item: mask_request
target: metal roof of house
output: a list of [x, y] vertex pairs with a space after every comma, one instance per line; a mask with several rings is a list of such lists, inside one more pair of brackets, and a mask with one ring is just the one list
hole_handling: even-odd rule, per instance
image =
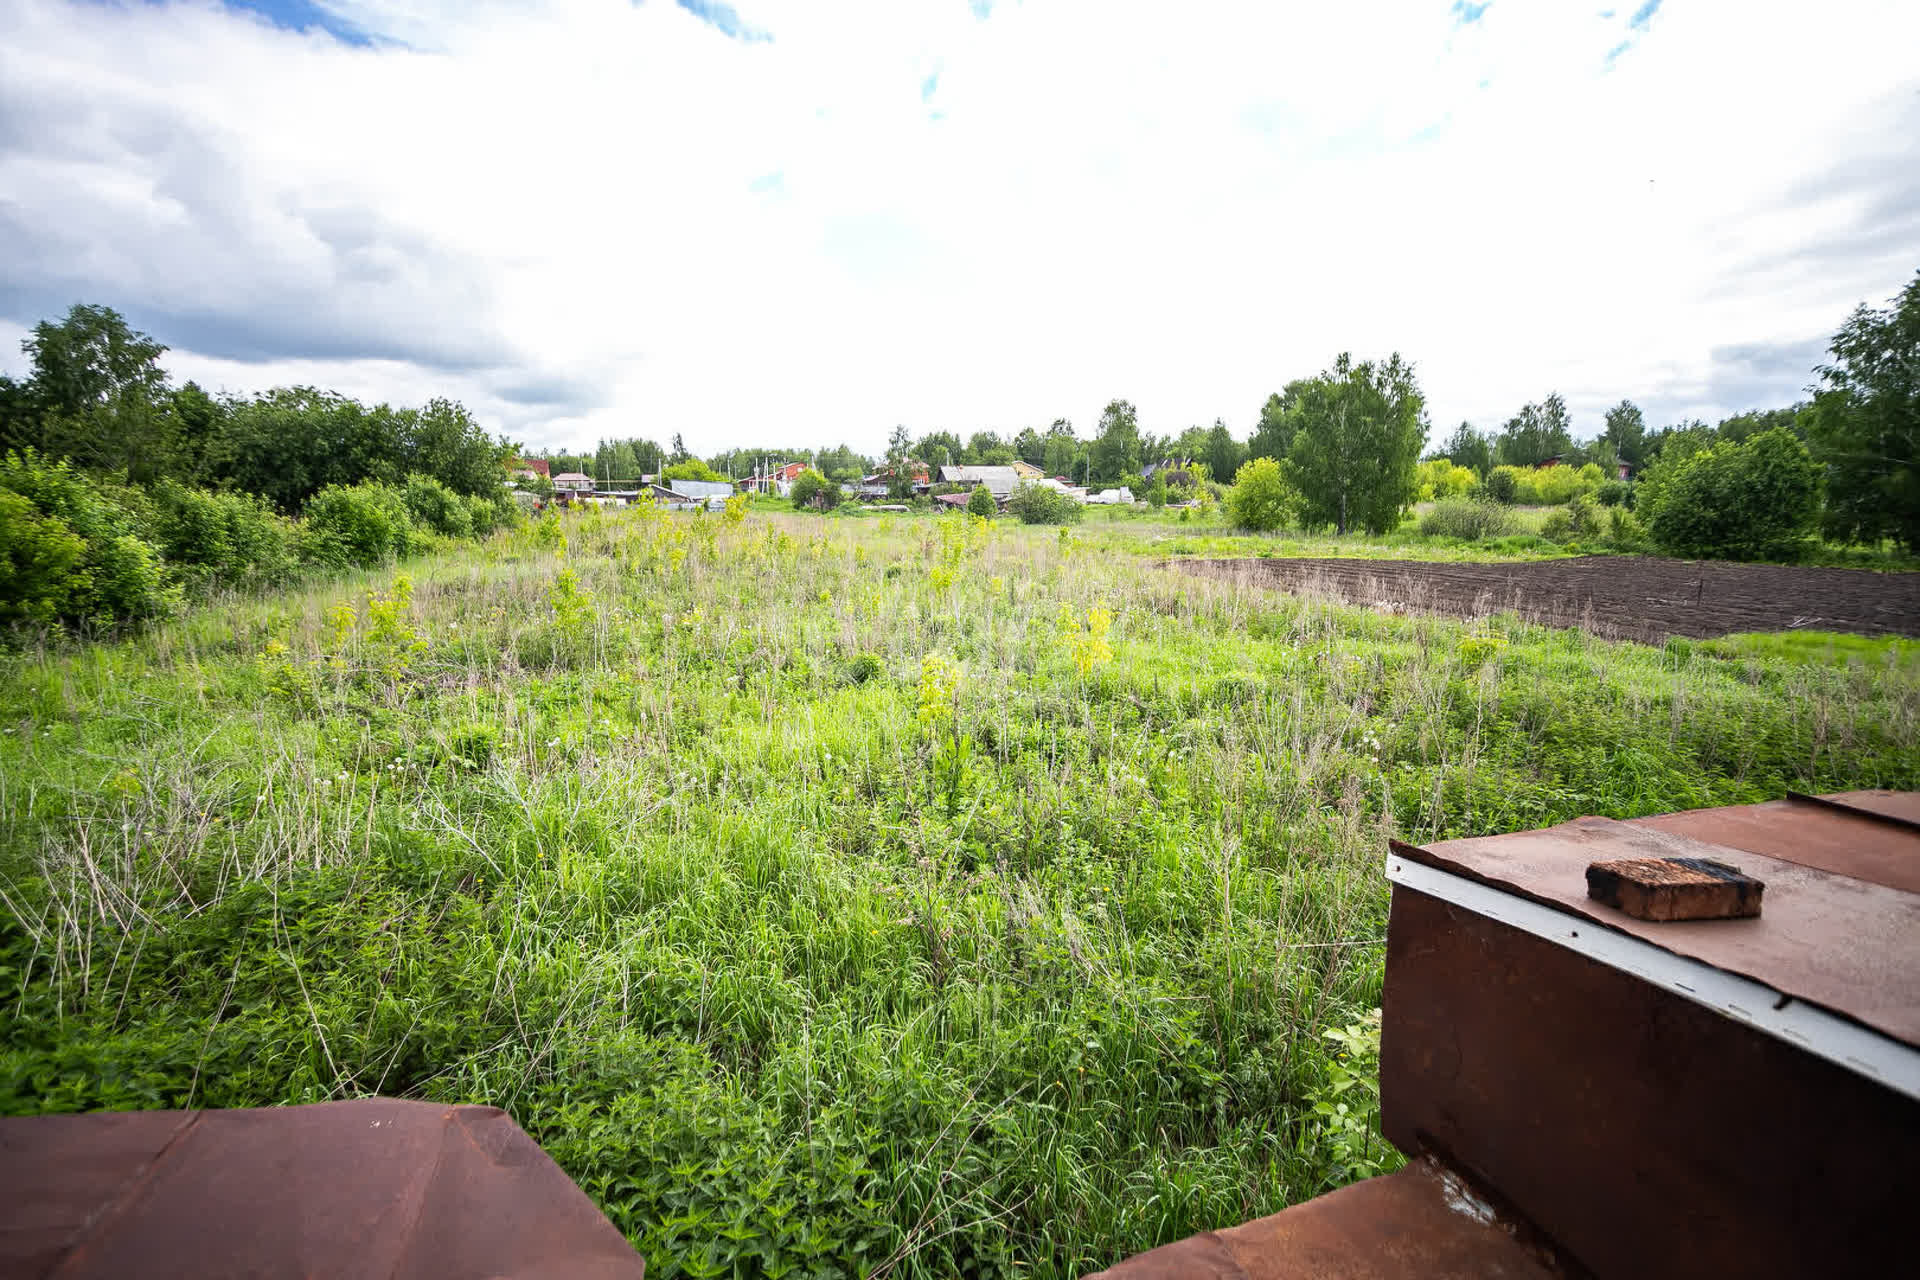
[[676, 479], [668, 483], [671, 490], [684, 496], [704, 498], [719, 496], [729, 496], [734, 492], [731, 483]]
[[645, 1266], [630, 1244], [540, 1147], [498, 1108], [368, 1099], [269, 1109], [106, 1113], [0, 1118], [0, 1275], [84, 1278], [242, 1276], [587, 1277], [593, 1280], [641, 1280]]
[[997, 495], [1010, 494], [1020, 478], [1012, 466], [986, 466], [963, 465], [959, 466], [941, 466], [940, 479], [944, 483], [984, 485]]

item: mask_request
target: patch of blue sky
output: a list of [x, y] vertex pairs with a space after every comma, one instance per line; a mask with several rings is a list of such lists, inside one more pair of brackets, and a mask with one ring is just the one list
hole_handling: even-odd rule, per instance
[[1640, 30], [1645, 29], [1648, 23], [1661, 7], [1662, 0], [1646, 0], [1632, 15], [1628, 21], [1629, 28]]
[[228, 8], [255, 14], [284, 29], [302, 32], [318, 29], [349, 45], [364, 47], [374, 44], [373, 36], [313, 0], [224, 0]]
[[733, 7], [722, 0], [674, 0], [678, 7], [730, 37], [746, 43], [772, 42], [771, 34], [746, 22]]
[[774, 171], [757, 177], [748, 182], [749, 190], [756, 194], [779, 195], [784, 193], [784, 171]]
[[988, 18], [993, 7], [994, 0], [968, 0], [969, 7], [976, 19], [983, 20]]
[[937, 90], [940, 75], [940, 71], [936, 70], [925, 77], [920, 86], [920, 96], [923, 103], [929, 101]]
[[1481, 3], [1473, 3], [1468, 0], [1454, 0], [1449, 12], [1455, 16], [1461, 25], [1471, 24], [1481, 19], [1492, 4], [1492, 0], [1485, 0]]

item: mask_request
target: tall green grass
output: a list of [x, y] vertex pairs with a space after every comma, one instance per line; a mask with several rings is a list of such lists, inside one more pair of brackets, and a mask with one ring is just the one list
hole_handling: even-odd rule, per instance
[[1327, 1037], [1378, 1004], [1385, 921], [1384, 840], [1436, 838], [1821, 790], [1920, 783], [1920, 664], [1909, 646], [1644, 648], [1495, 618], [1476, 625], [1374, 612], [1161, 571], [1092, 533], [929, 519], [676, 516], [637, 512], [551, 521], [429, 561], [288, 596], [230, 600], [118, 644], [13, 655], [0, 672], [0, 1112], [289, 1103], [379, 1093], [508, 1108], [643, 1249], [652, 1275], [1069, 1275], [1188, 1233], [1273, 1211], [1372, 1166], [1312, 1105], [1352, 1065]]

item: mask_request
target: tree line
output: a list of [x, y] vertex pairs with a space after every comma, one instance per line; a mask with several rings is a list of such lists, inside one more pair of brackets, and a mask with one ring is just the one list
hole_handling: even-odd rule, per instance
[[279, 388], [252, 396], [212, 396], [194, 383], [173, 386], [158, 362], [167, 349], [107, 307], [81, 304], [60, 320], [40, 321], [21, 344], [31, 369], [23, 379], [0, 375], [0, 624], [49, 626], [106, 625], [167, 614], [185, 600], [220, 588], [280, 584], [307, 573], [382, 562], [442, 537], [481, 536], [520, 518], [504, 482], [509, 443], [486, 433], [461, 404], [438, 398], [419, 408], [372, 405], [312, 387]]

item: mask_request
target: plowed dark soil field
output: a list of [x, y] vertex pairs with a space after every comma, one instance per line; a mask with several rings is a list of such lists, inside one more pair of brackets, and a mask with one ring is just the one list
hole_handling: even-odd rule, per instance
[[1180, 560], [1172, 564], [1188, 572], [1286, 591], [1324, 593], [1352, 603], [1475, 617], [1510, 611], [1546, 625], [1581, 628], [1609, 637], [1657, 643], [1672, 635], [1703, 638], [1739, 632], [1799, 629], [1920, 636], [1920, 574], [1602, 556], [1534, 562], [1482, 563], [1325, 559]]

